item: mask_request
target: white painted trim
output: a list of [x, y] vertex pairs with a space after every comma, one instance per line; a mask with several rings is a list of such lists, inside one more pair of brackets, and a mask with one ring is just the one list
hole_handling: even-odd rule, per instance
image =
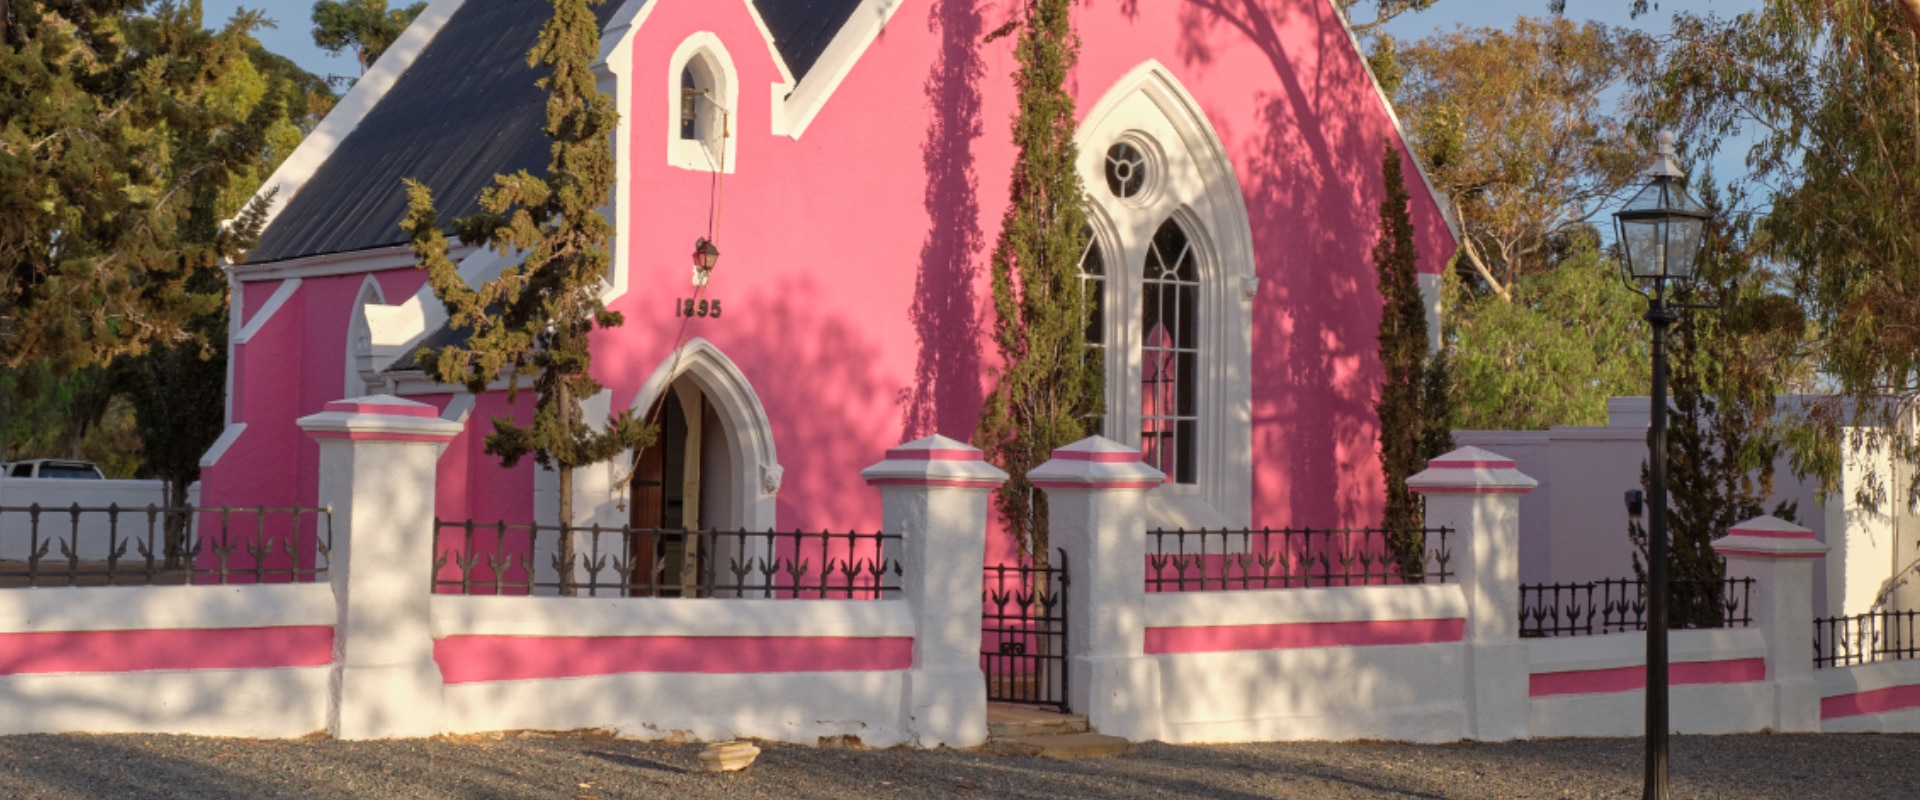
[[[1634, 632], [1599, 636], [1562, 637], [1524, 640], [1529, 658], [1531, 675], [1619, 668], [1645, 665], [1646, 637]], [[1765, 637], [1757, 628], [1725, 628], [1720, 629], [1678, 630], [1670, 633], [1670, 661], [1674, 663], [1703, 662], [1767, 657]]]
[[761, 35], [771, 61], [775, 64], [785, 85], [793, 86], [795, 79], [783, 56], [778, 49], [774, 38], [753, 0], [741, 0], [742, 4]]
[[[676, 48], [670, 59], [667, 73], [666, 112], [664, 120], [667, 162], [669, 166], [692, 171], [734, 173], [736, 166], [740, 80], [732, 56], [718, 36], [708, 31], [699, 31], [692, 34]], [[696, 99], [697, 114], [713, 114], [715, 104], [722, 110], [711, 135], [705, 138], [685, 139], [680, 138], [681, 78], [683, 70], [696, 60], [704, 65], [703, 70], [712, 73], [714, 85], [706, 98]]]
[[594, 637], [657, 636], [700, 637], [914, 637], [916, 623], [905, 600], [667, 599], [528, 597], [435, 595], [432, 600], [432, 632], [435, 639], [457, 636]]
[[1465, 593], [1457, 584], [1436, 585], [1316, 588], [1247, 591], [1147, 593], [1143, 608], [1143, 627], [1174, 627], [1268, 625], [1329, 622], [1464, 619], [1467, 614]]
[[267, 211], [266, 223], [270, 224], [364, 118], [373, 110], [454, 13], [463, 5], [464, 0], [433, 0], [354, 85], [325, 118], [280, 165], [262, 185], [255, 197], [277, 189], [275, 201]]
[[[703, 338], [694, 336], [683, 345], [678, 354], [668, 354], [651, 373], [628, 406], [639, 415], [648, 414], [653, 404], [678, 377], [689, 376], [700, 387], [729, 430], [730, 462], [734, 469], [732, 492], [734, 517], [745, 530], [771, 530], [777, 525], [775, 496], [783, 469], [778, 460], [772, 428], [764, 407], [746, 376], [719, 348]], [[615, 462], [626, 464], [631, 458]]]
[[[256, 310], [253, 314], [233, 337], [230, 343], [236, 345], [245, 344], [263, 328], [302, 284], [302, 278], [291, 278], [281, 282], [260, 309]], [[230, 349], [230, 359], [234, 357]]]
[[228, 423], [219, 437], [202, 456], [199, 464], [202, 469], [215, 467], [228, 450], [238, 441], [247, 429], [247, 423]]
[[[239, 265], [227, 268], [235, 280], [248, 282], [278, 280], [294, 277], [323, 277], [417, 268], [417, 261], [410, 244], [397, 244], [368, 249], [308, 256], [261, 264]], [[459, 262], [478, 248], [455, 241], [449, 243], [449, 258]]]
[[1815, 678], [1819, 685], [1821, 698], [1867, 692], [1896, 687], [1920, 685], [1920, 661], [1904, 660], [1895, 660], [1845, 667], [1819, 669], [1815, 671]]
[[[1245, 291], [1248, 280], [1259, 276], [1249, 218], [1236, 171], [1216, 131], [1196, 101], [1165, 66], [1150, 58], [1125, 74], [1094, 103], [1075, 134], [1080, 153], [1077, 167], [1090, 194], [1089, 203], [1107, 257], [1108, 343], [1108, 428], [1115, 440], [1137, 448], [1140, 443], [1140, 280], [1139, 269], [1155, 231], [1168, 219], [1178, 220], [1188, 235], [1200, 266], [1202, 330], [1197, 485], [1166, 485], [1152, 492], [1149, 503], [1178, 504], [1190, 497], [1204, 502], [1231, 526], [1250, 523], [1252, 484], [1251, 300]], [[1145, 201], [1110, 198], [1104, 180], [1104, 157], [1110, 143], [1124, 137], [1156, 148], [1167, 174]]]
[[1409, 160], [1433, 200], [1457, 247], [1461, 234], [1458, 223], [1452, 216], [1449, 204], [1438, 190], [1411, 146], [1402, 123], [1391, 100], [1375, 75], [1357, 38], [1335, 0], [1326, 0], [1327, 7], [1340, 22], [1354, 56], [1368, 79], [1406, 153], [1412, 156]]
[[331, 626], [335, 624], [335, 601], [330, 583], [204, 586], [77, 587], [0, 592], [0, 634], [67, 631], [118, 631], [188, 629], [229, 629], [300, 626]]
[[268, 669], [172, 670], [89, 674], [31, 674], [0, 677], [0, 734], [55, 733], [154, 733], [256, 738], [296, 738], [325, 730], [331, 667], [323, 666]]
[[344, 349], [344, 371], [341, 398], [352, 398], [371, 394], [379, 379], [375, 347], [370, 328], [369, 309], [374, 306], [386, 306], [384, 290], [373, 275], [369, 274], [364, 277], [350, 310], [347, 337]]
[[893, 16], [908, 0], [864, 0], [830, 42], [808, 73], [796, 87], [783, 62], [782, 69], [793, 91], [782, 99], [776, 93], [775, 135], [786, 135], [798, 140], [879, 36]]

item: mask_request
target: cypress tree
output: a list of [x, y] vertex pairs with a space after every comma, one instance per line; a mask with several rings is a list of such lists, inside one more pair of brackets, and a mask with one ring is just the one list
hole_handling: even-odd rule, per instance
[[[496, 176], [495, 185], [481, 192], [481, 213], [452, 222], [462, 241], [490, 246], [504, 256], [525, 252], [525, 260], [477, 288], [468, 285], [447, 255], [447, 239], [438, 222], [430, 191], [415, 181], [406, 183], [411, 209], [402, 225], [412, 236], [415, 252], [453, 325], [473, 330], [467, 342], [419, 354], [423, 367], [440, 380], [478, 394], [502, 375], [507, 375], [509, 403], [516, 398], [522, 378], [529, 378], [537, 398], [532, 425], [523, 426], [506, 416], [496, 416], [484, 449], [510, 468], [527, 455], [559, 474], [559, 526], [572, 525], [572, 470], [651, 444], [655, 432], [629, 410], [611, 418], [602, 431], [588, 425], [581, 404], [604, 388], [590, 376], [589, 333], [623, 324], [622, 315], [607, 308], [600, 292], [610, 261], [610, 225], [599, 210], [611, 193], [616, 175], [610, 139], [618, 120], [612, 97], [598, 91], [590, 66], [599, 54], [600, 30], [590, 6], [604, 0], [553, 0], [554, 15], [543, 27], [527, 61], [551, 69], [538, 83], [548, 91], [546, 134], [554, 141], [546, 179], [524, 173]], [[565, 595], [575, 559], [571, 535], [561, 535], [557, 562]]]
[[1378, 343], [1384, 382], [1374, 408], [1379, 419], [1380, 459], [1386, 488], [1383, 527], [1388, 528], [1387, 545], [1406, 582], [1419, 582], [1424, 578], [1425, 544], [1421, 532], [1425, 512], [1419, 497], [1406, 488], [1406, 479], [1424, 469], [1427, 460], [1451, 448], [1450, 414], [1446, 398], [1450, 388], [1444, 357], [1428, 358], [1429, 328], [1417, 278], [1418, 255], [1399, 153], [1391, 142], [1384, 143], [1383, 173], [1386, 195], [1380, 206], [1380, 234], [1373, 252], [1382, 306]]
[[1089, 355], [1085, 337], [1090, 304], [1082, 292], [1079, 265], [1088, 237], [1082, 185], [1075, 167], [1075, 105], [1064, 84], [1076, 61], [1079, 43], [1069, 18], [1073, 0], [1029, 0], [1021, 17], [990, 36], [989, 41], [1020, 28], [1016, 46], [1018, 109], [1012, 125], [1018, 153], [1013, 169], [1010, 200], [991, 262], [995, 341], [1003, 364], [984, 408], [975, 443], [1011, 477], [996, 493], [996, 508], [1022, 550], [1040, 564], [1047, 562], [1047, 514], [1044, 496], [1034, 491], [1025, 474], [1049, 458], [1052, 450], [1088, 436], [1089, 422], [1104, 413], [1103, 365]]

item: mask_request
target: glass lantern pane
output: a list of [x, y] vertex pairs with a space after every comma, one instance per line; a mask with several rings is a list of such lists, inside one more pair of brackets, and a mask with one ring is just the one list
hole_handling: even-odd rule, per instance
[[1637, 279], [1650, 279], [1663, 277], [1665, 273], [1664, 257], [1665, 249], [1662, 245], [1662, 224], [1651, 220], [1631, 221], [1622, 220], [1620, 224], [1623, 245], [1625, 249], [1631, 275]]
[[1704, 225], [1702, 220], [1686, 217], [1675, 217], [1667, 225], [1667, 255], [1669, 259], [1670, 276], [1683, 279], [1692, 278], [1696, 268], [1696, 259], [1704, 231]]

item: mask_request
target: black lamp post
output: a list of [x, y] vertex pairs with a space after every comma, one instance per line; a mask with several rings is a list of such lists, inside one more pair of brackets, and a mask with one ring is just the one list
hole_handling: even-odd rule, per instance
[[1666, 334], [1678, 317], [1678, 309], [1667, 302], [1667, 291], [1685, 288], [1695, 278], [1695, 262], [1709, 215], [1704, 207], [1675, 183], [1684, 176], [1674, 158], [1672, 133], [1659, 135], [1660, 151], [1647, 175], [1648, 181], [1614, 217], [1628, 277], [1650, 301], [1644, 319], [1651, 324], [1653, 372], [1648, 442], [1649, 454], [1648, 551], [1649, 568], [1645, 714], [1646, 763], [1643, 799], [1667, 800], [1669, 711], [1668, 704], [1668, 552], [1666, 462], [1667, 390]]

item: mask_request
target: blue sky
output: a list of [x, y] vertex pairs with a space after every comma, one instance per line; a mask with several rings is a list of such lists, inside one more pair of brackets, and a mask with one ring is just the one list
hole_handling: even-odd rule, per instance
[[[263, 11], [278, 27], [261, 31], [258, 36], [269, 50], [287, 56], [315, 75], [356, 75], [357, 67], [350, 54], [332, 55], [315, 46], [311, 37], [313, 0], [202, 0], [208, 26], [219, 26], [240, 6]], [[1392, 34], [1403, 39], [1415, 39], [1460, 27], [1507, 27], [1518, 17], [1548, 15], [1548, 0], [1441, 0], [1426, 11], [1401, 16], [1387, 27]], [[1665, 32], [1675, 11], [1731, 16], [1757, 7], [1761, 0], [1657, 0], [1654, 10], [1636, 20], [1630, 17], [1631, 0], [1567, 0], [1565, 15], [1575, 20], [1596, 20], [1613, 25], [1629, 25], [1655, 34]], [[1733, 152], [1723, 151], [1714, 164], [1722, 182], [1745, 174], [1742, 148], [1732, 148]], [[389, 0], [391, 6], [411, 0]], [[1147, 0], [1151, 2], [1176, 2], [1180, 0]]]

